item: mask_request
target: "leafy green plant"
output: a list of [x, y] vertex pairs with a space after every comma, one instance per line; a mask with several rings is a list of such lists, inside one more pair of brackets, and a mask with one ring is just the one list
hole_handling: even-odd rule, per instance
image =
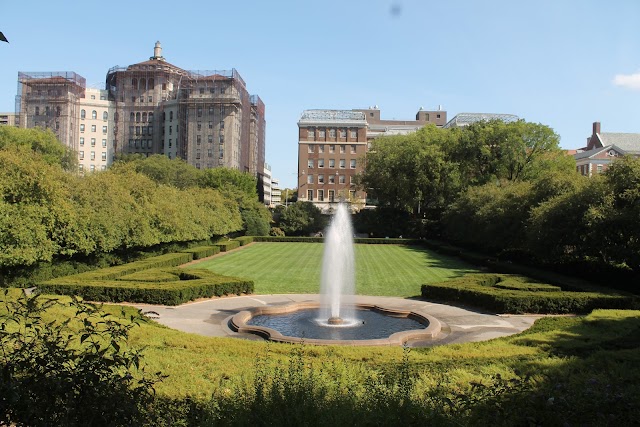
[[[127, 341], [131, 329], [145, 321], [141, 314], [119, 317], [108, 314], [99, 306], [71, 298], [68, 303], [61, 300], [38, 295], [9, 298], [9, 291], [5, 289], [0, 308], [0, 424], [39, 426], [52, 425], [79, 426], [123, 425], [144, 424], [147, 415], [144, 409], [154, 398], [154, 384], [163, 378], [160, 373], [149, 375], [144, 371], [142, 350], [129, 347]], [[49, 320], [47, 313], [60, 306], [71, 306], [75, 312], [74, 318]]]

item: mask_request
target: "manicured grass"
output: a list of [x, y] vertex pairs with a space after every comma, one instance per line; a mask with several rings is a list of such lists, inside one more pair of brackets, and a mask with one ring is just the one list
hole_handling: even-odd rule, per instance
[[[255, 294], [302, 293], [319, 293], [322, 260], [324, 245], [316, 243], [254, 243], [238, 250], [193, 265], [188, 268], [209, 269], [220, 274], [248, 278], [255, 282]], [[427, 282], [439, 282], [471, 272], [479, 272], [474, 267], [461, 261], [422, 248], [410, 246], [356, 244], [355, 248], [356, 258], [356, 290], [357, 294], [396, 296], [406, 297], [420, 295], [420, 285]]]

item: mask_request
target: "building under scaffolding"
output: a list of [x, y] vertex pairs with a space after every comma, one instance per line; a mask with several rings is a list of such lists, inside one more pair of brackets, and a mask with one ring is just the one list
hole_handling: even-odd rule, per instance
[[149, 60], [126, 67], [114, 67], [107, 73], [106, 86], [115, 105], [114, 143], [116, 152], [150, 154], [164, 154], [172, 158], [181, 158], [197, 168], [211, 168], [221, 166], [237, 169], [258, 176], [263, 172], [265, 144], [264, 135], [264, 105], [258, 97], [250, 98], [244, 81], [236, 70], [187, 71], [169, 63], [161, 55], [161, 47], [159, 41], [155, 46], [153, 55]]
[[18, 84], [16, 100], [16, 112], [20, 126], [28, 128], [40, 127], [46, 129], [51, 129], [62, 143], [73, 149], [78, 151], [78, 143], [76, 129], [79, 117], [79, 101], [84, 98], [86, 87], [86, 80], [74, 72], [18, 72]]

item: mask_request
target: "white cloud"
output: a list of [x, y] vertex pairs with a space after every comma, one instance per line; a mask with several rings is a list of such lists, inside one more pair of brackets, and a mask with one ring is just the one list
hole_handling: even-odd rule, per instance
[[634, 90], [640, 90], [640, 70], [638, 73], [626, 75], [622, 74], [615, 75], [613, 81], [613, 85], [620, 86]]

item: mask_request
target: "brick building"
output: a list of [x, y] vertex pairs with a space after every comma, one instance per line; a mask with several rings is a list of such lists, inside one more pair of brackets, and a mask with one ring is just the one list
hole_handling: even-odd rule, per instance
[[592, 134], [587, 139], [587, 146], [577, 150], [573, 156], [576, 162], [576, 169], [583, 175], [588, 176], [605, 171], [614, 160], [620, 156], [629, 155], [640, 157], [640, 133], [621, 133], [601, 132], [601, 124], [598, 122], [594, 122], [592, 128]]

